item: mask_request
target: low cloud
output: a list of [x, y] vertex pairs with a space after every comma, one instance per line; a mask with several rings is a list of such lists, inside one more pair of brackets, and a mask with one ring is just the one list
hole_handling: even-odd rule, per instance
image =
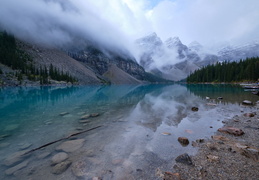
[[184, 44], [188, 44], [195, 40], [206, 46], [226, 42], [240, 43], [247, 42], [259, 38], [259, 12], [257, 7], [259, 7], [259, 1], [255, 0], [219, 0], [215, 1], [199, 0], [155, 0], [151, 1], [147, 0], [100, 0], [96, 1], [90, 0], [24, 0], [20, 1], [14, 0], [0, 0], [0, 28], [7, 31], [24, 40], [28, 40], [49, 45], [60, 46], [67, 45], [75, 40], [89, 40], [107, 48], [112, 49], [116, 48], [127, 49], [134, 53], [135, 49], [133, 42], [137, 39], [150, 33], [155, 32], [164, 40], [170, 37], [179, 36]]

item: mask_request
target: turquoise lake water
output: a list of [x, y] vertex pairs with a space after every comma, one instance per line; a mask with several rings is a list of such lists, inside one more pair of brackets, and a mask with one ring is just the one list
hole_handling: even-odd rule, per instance
[[[209, 138], [222, 126], [222, 122], [242, 113], [249, 112], [251, 108], [240, 105], [243, 100], [249, 100], [255, 103], [259, 98], [239, 87], [227, 85], [151, 85], [91, 86], [61, 87], [30, 87], [4, 88], [0, 89], [0, 163], [0, 179], [76, 179], [70, 168], [79, 160], [87, 162], [85, 179], [91, 179], [96, 176], [105, 179], [157, 179], [155, 172], [157, 168], [166, 171], [170, 171], [175, 163], [174, 159], [185, 152], [193, 156], [198, 150], [190, 145], [184, 147], [177, 141], [178, 137], [183, 136], [189, 138], [190, 142], [202, 138]], [[52, 174], [51, 158], [58, 152], [55, 148], [66, 140], [56, 143], [34, 152], [24, 159], [10, 165], [5, 165], [6, 159], [23, 150], [30, 150], [72, 134], [98, 126], [103, 126], [92, 131], [78, 135], [74, 139], [85, 139], [84, 145], [79, 149], [68, 154], [72, 164], [66, 171], [59, 175]], [[25, 167], [19, 168], [10, 175], [6, 171], [18, 165], [24, 161], [28, 162]], [[98, 112], [98, 116], [89, 118], [87, 122], [79, 121], [82, 116]], [[200, 111], [192, 112], [191, 107], [198, 107]], [[218, 96], [224, 99], [217, 100]]]

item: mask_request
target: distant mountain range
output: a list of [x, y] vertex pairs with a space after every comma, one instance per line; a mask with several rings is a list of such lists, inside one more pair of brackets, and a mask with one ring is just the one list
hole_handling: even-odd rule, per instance
[[242, 46], [236, 47], [225, 47], [221, 49], [214, 53], [206, 52], [206, 48], [204, 48], [201, 44], [197, 42], [193, 42], [188, 45], [184, 45], [178, 37], [169, 38], [164, 42], [158, 37], [156, 33], [153, 33], [137, 40], [136, 41], [136, 45], [139, 50], [139, 64], [144, 67], [145, 70], [163, 78], [172, 80], [177, 81], [184, 79], [191, 73], [200, 68], [209, 64], [213, 64], [217, 62], [224, 61], [235, 61], [246, 58], [251, 57], [259, 56], [259, 43], [256, 42]]
[[[199, 42], [193, 42], [187, 46], [181, 42], [180, 37], [171, 37], [163, 42], [155, 33], [136, 40], [135, 45], [138, 50], [136, 57], [126, 50], [106, 50], [98, 44], [98, 46], [86, 41], [82, 44], [75, 43], [62, 48], [45, 47], [40, 45], [33, 44], [16, 40], [18, 47], [32, 57], [33, 65], [37, 68], [45, 67], [49, 69], [51, 64], [59, 70], [69, 74], [78, 80], [78, 84], [102, 84], [100, 83], [122, 84], [157, 83], [172, 81], [179, 81], [185, 79], [189, 74], [202, 67], [211, 64], [222, 61], [235, 61], [251, 57], [259, 56], [259, 42], [255, 42], [241, 46], [226, 47], [222, 48], [215, 53], [209, 53]], [[19, 82], [15, 76], [18, 70], [13, 70], [0, 63], [0, 84], [14, 85], [23, 84], [36, 84], [40, 82], [30, 82], [24, 74], [23, 82]], [[13, 78], [9, 78], [10, 74], [13, 74]]]

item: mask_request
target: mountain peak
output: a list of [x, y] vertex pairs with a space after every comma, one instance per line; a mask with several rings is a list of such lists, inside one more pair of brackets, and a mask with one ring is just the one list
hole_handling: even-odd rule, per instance
[[146, 44], [152, 44], [158, 46], [163, 44], [162, 40], [159, 38], [155, 32], [153, 32], [153, 33], [149, 35], [139, 39], [136, 41], [139, 45]]
[[179, 46], [183, 45], [179, 37], [172, 37], [174, 38], [171, 37], [169, 38], [165, 41], [166, 46], [170, 48], [171, 47]]
[[194, 41], [190, 43], [188, 47], [192, 50], [197, 52], [201, 50], [203, 47], [199, 42], [195, 41]]

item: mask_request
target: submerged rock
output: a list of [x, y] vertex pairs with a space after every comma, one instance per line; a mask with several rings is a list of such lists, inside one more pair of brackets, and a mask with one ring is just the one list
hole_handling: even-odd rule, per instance
[[25, 154], [29, 151], [25, 150], [24, 151], [20, 151], [13, 154], [12, 154], [4, 160], [4, 165], [8, 166], [12, 166], [17, 164], [23, 161], [26, 157], [30, 156], [30, 154]]
[[241, 129], [232, 127], [223, 127], [218, 129], [219, 132], [228, 133], [236, 136], [240, 136], [244, 134], [244, 133]]
[[77, 161], [79, 162], [73, 163], [72, 168], [72, 173], [77, 177], [81, 178], [87, 175], [88, 171], [87, 173], [87, 166], [86, 162], [82, 161]]
[[178, 141], [183, 145], [186, 146], [190, 143], [189, 142], [188, 138], [184, 137], [178, 137]]
[[54, 174], [60, 174], [66, 171], [68, 168], [72, 163], [71, 161], [66, 161], [62, 162], [58, 164], [57, 164], [53, 167], [52, 172]]
[[64, 152], [59, 152], [61, 153], [58, 153], [52, 157], [51, 161], [52, 165], [54, 165], [66, 160], [68, 158], [68, 154]]
[[29, 148], [29, 147], [33, 145], [30, 143], [23, 143], [18, 145], [21, 146], [19, 148], [20, 150], [24, 150]]
[[89, 116], [94, 117], [96, 117], [100, 115], [99, 113], [93, 113]]
[[72, 152], [77, 150], [82, 147], [85, 140], [83, 139], [78, 139], [76, 140], [72, 140], [64, 142], [57, 147], [56, 146], [56, 150], [60, 151], [59, 150], [66, 152]]
[[66, 112], [63, 112], [58, 115], [63, 116], [64, 116], [70, 113]]
[[21, 169], [26, 167], [28, 165], [29, 161], [25, 161], [13, 167], [6, 170], [5, 173], [7, 175], [11, 175], [15, 173], [17, 171]]
[[6, 126], [4, 130], [5, 131], [11, 131], [16, 130], [19, 126], [19, 124], [13, 124]]
[[185, 154], [183, 154], [179, 156], [174, 160], [177, 162], [182, 163], [188, 165], [193, 165], [192, 161], [190, 157], [186, 152]]
[[89, 118], [91, 116], [88, 114], [83, 116], [79, 119], [81, 120], [84, 120]]

